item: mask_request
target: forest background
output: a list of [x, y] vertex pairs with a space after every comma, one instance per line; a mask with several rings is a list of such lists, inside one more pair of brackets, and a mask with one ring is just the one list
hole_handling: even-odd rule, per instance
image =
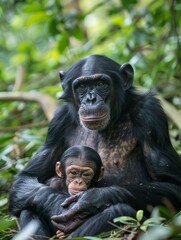
[[[99, 0], [95, 1], [79, 0], [0, 0], [0, 239], [11, 239], [16, 232], [17, 221], [8, 214], [8, 193], [14, 177], [30, 160], [45, 140], [48, 124], [52, 117], [55, 110], [62, 103], [58, 99], [62, 91], [59, 80], [59, 71], [68, 69], [74, 62], [85, 56], [92, 54], [103, 54], [120, 63], [130, 62], [135, 70], [135, 84], [142, 91], [150, 89], [160, 97], [169, 120], [169, 127], [172, 143], [177, 151], [181, 154], [181, 33], [181, 2], [174, 0]], [[175, 223], [181, 231], [181, 218]]]

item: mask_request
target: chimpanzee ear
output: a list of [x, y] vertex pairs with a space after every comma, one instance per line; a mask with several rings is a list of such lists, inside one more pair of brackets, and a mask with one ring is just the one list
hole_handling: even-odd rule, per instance
[[125, 90], [127, 90], [132, 86], [134, 77], [134, 72], [133, 67], [128, 63], [124, 63], [126, 64], [122, 64], [120, 68], [120, 73], [123, 80], [123, 86]]
[[95, 181], [98, 182], [103, 178], [104, 172], [104, 167], [102, 165], [100, 172], [100, 173], [97, 180]]
[[59, 71], [59, 76], [61, 81], [62, 81], [65, 75], [65, 72], [63, 71]]
[[60, 162], [56, 162], [56, 172], [59, 177], [63, 178], [63, 176], [61, 164]]

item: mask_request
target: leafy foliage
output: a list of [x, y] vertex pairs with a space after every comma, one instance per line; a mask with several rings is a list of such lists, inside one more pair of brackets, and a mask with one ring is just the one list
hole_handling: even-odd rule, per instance
[[[135, 219], [130, 217], [123, 216], [115, 219], [114, 220], [115, 223], [121, 223], [121, 225], [115, 233], [116, 238], [117, 237], [127, 235], [128, 239], [132, 240], [136, 239], [141, 240], [152, 240], [179, 239], [181, 235], [180, 233], [181, 225], [180, 219], [181, 217], [181, 213], [180, 213], [175, 216], [170, 220], [169, 221], [164, 218], [160, 216], [160, 212], [158, 208], [155, 208], [152, 213], [152, 215], [149, 219], [145, 220], [144, 219], [143, 211], [141, 210], [138, 211]], [[164, 211], [168, 211], [165, 208]], [[123, 239], [125, 238], [120, 238]]]
[[[121, 63], [129, 61], [136, 69], [136, 84], [152, 89], [161, 95], [171, 103], [179, 110], [181, 110], [180, 82], [181, 68], [181, 44], [180, 40], [181, 18], [181, 5], [179, 1], [151, 0], [139, 1], [113, 0], [109, 1], [103, 0], [94, 1], [76, 0], [30, 0], [22, 1], [8, 0], [10, 1], [0, 0], [0, 81], [1, 91], [9, 92], [17, 90], [26, 91], [37, 91], [51, 95], [55, 100], [62, 93], [58, 81], [58, 72], [60, 68], [65, 70], [74, 62], [80, 58], [90, 54], [104, 54]], [[14, 234], [12, 228], [17, 225], [15, 220], [8, 216], [8, 192], [15, 174], [19, 172], [31, 158], [44, 141], [46, 136], [47, 126], [21, 127], [30, 124], [45, 121], [45, 117], [38, 104], [19, 101], [0, 101], [0, 108], [0, 189], [1, 194], [0, 201], [0, 239], [11, 239]], [[181, 153], [181, 132], [171, 122], [170, 131], [174, 147]], [[141, 213], [139, 212], [135, 223], [143, 227]], [[180, 223], [180, 217], [175, 221]]]

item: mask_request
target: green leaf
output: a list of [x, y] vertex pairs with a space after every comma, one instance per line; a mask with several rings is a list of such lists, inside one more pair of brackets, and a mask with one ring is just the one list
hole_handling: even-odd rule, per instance
[[146, 232], [146, 231], [148, 227], [148, 225], [141, 225], [140, 228], [142, 231]]
[[25, 5], [24, 9], [23, 7], [23, 12], [26, 13], [33, 13], [34, 14], [36, 12], [43, 11], [42, 7], [43, 6], [36, 3], [31, 3], [33, 4], [29, 4]]
[[0, 201], [0, 207], [1, 207], [7, 204], [8, 203], [8, 199], [6, 198], [2, 199]]
[[62, 52], [66, 49], [66, 47], [70, 46], [69, 45], [69, 41], [67, 31], [66, 33], [65, 31], [61, 33], [57, 46], [59, 51]]
[[24, 64], [27, 62], [28, 56], [28, 55], [24, 53], [20, 53], [18, 54], [14, 54], [11, 59], [11, 64], [17, 65]]
[[5, 230], [11, 227], [15, 226], [16, 222], [15, 218], [8, 218], [4, 217], [0, 219], [0, 227], [1, 231]]
[[4, 142], [7, 146], [7, 143], [5, 142], [7, 142], [13, 138], [14, 134], [10, 133], [9, 133], [5, 135], [0, 135], [0, 144], [3, 144], [4, 146]]
[[49, 16], [45, 13], [47, 12], [37, 12], [37, 13], [31, 16], [26, 20], [25, 25], [28, 27], [36, 23], [49, 21], [51, 18], [51, 16]]
[[151, 229], [144, 234], [140, 236], [139, 240], [164, 240], [171, 236], [171, 229], [168, 227], [159, 226], [155, 227]]
[[115, 223], [118, 222], [125, 223], [129, 222], [128, 223], [130, 222], [135, 223], [137, 223], [137, 220], [131, 217], [127, 216], [123, 216], [116, 218], [112, 221]]
[[158, 224], [165, 221], [166, 219], [162, 217], [159, 217], [155, 218], [150, 218], [144, 221], [143, 224], [144, 225], [154, 224]]
[[[88, 237], [90, 236], [83, 238], [81, 239], [93, 240], [101, 240], [101, 238], [95, 237]], [[82, 238], [78, 238], [80, 239]]]
[[137, 210], [136, 219], [140, 222], [143, 218], [143, 212], [144, 214], [143, 210], [139, 210], [138, 212]]
[[83, 35], [82, 29], [80, 27], [76, 26], [74, 29], [74, 32], [73, 33], [74, 37], [78, 39], [78, 40], [82, 40], [84, 36]]

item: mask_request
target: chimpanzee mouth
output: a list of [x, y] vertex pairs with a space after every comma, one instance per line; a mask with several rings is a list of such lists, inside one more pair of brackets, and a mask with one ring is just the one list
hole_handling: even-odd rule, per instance
[[97, 115], [93, 115], [85, 116], [81, 116], [81, 120], [84, 122], [94, 122], [103, 120], [108, 118], [108, 114], [106, 113], [107, 114]]

